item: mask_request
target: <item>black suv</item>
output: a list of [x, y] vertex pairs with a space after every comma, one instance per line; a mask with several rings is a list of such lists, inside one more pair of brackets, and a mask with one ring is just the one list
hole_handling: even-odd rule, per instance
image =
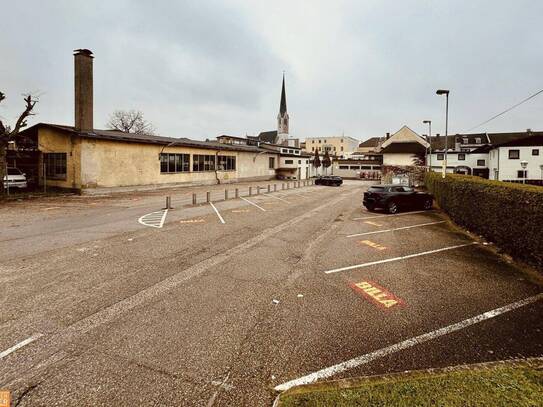
[[410, 187], [398, 185], [376, 185], [371, 187], [364, 193], [363, 204], [367, 209], [371, 211], [377, 208], [381, 208], [385, 209], [392, 214], [397, 213], [400, 209], [415, 208], [421, 208], [427, 210], [431, 209], [433, 205], [433, 195], [423, 192], [418, 192]]
[[342, 185], [343, 181], [341, 177], [337, 176], [320, 176], [322, 177], [318, 177], [315, 181], [315, 185], [323, 185], [338, 186]]

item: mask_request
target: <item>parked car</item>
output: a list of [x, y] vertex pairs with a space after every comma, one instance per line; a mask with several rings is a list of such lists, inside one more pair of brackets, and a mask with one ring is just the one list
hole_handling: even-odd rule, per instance
[[343, 181], [341, 177], [337, 176], [322, 176], [315, 179], [315, 185], [323, 185], [334, 186], [338, 186], [342, 185]]
[[380, 208], [387, 210], [391, 214], [397, 213], [400, 209], [411, 209], [420, 208], [426, 210], [433, 208], [433, 196], [428, 193], [415, 191], [412, 187], [397, 185], [376, 185], [370, 187], [363, 197], [363, 204], [367, 209], [371, 211], [375, 209]]
[[7, 175], [4, 176], [3, 185], [6, 190], [9, 184], [10, 189], [16, 188], [20, 189], [24, 189], [28, 187], [26, 175], [17, 168], [13, 167], [7, 167]]

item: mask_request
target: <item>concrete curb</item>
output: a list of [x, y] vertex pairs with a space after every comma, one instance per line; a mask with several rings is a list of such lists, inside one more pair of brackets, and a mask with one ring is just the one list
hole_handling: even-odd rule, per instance
[[486, 362], [453, 366], [442, 368], [433, 368], [392, 373], [388, 374], [367, 376], [318, 382], [294, 387], [279, 394], [274, 401], [273, 407], [280, 407], [282, 404], [280, 398], [285, 395], [292, 394], [301, 394], [316, 391], [326, 391], [359, 387], [365, 384], [378, 381], [395, 381], [398, 379], [406, 379], [416, 377], [422, 375], [436, 375], [451, 372], [477, 370], [490, 370], [494, 368], [503, 366], [514, 367], [533, 367], [539, 369], [543, 369], [543, 357], [538, 357], [515, 359], [510, 359], [499, 361]]

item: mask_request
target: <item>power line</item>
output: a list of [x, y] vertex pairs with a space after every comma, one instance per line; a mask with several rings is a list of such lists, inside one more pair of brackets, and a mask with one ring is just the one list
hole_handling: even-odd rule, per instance
[[467, 132], [468, 132], [489, 122], [506, 113], [510, 111], [531, 99], [542, 93], [543, 93], [543, 89], [542, 89], [514, 105], [498, 114], [483, 122], [473, 127], [466, 131]]

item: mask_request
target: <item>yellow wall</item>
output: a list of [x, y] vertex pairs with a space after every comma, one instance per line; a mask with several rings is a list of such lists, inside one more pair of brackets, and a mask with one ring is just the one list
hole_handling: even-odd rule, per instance
[[[40, 128], [38, 132], [38, 148], [41, 153], [66, 153], [66, 180], [47, 179], [47, 186], [75, 189], [81, 188], [81, 138], [74, 136], [48, 128]], [[43, 184], [43, 155], [40, 153], [39, 163], [39, 171], [40, 183]]]
[[339, 155], [346, 155], [358, 150], [359, 141], [348, 137], [330, 137], [308, 138], [305, 139], [305, 151], [309, 152], [314, 154], [315, 150], [316, 149], [320, 148], [319, 153], [321, 156], [324, 152], [324, 146], [330, 146], [331, 148], [330, 154]]
[[268, 160], [269, 154], [258, 155], [254, 153], [231, 151], [219, 151], [217, 155], [225, 155], [236, 156], [236, 171], [220, 171], [192, 172], [193, 154], [216, 155], [218, 150], [213, 150], [172, 146], [164, 148], [164, 153], [190, 154], [190, 172], [172, 173], [161, 173], [159, 155], [162, 150], [162, 145], [143, 144], [101, 140], [83, 139], [81, 159], [82, 187], [86, 188], [170, 184], [212, 184], [217, 183], [217, 176], [221, 182], [231, 182], [243, 179], [269, 179], [274, 177], [276, 171], [268, 169]]

